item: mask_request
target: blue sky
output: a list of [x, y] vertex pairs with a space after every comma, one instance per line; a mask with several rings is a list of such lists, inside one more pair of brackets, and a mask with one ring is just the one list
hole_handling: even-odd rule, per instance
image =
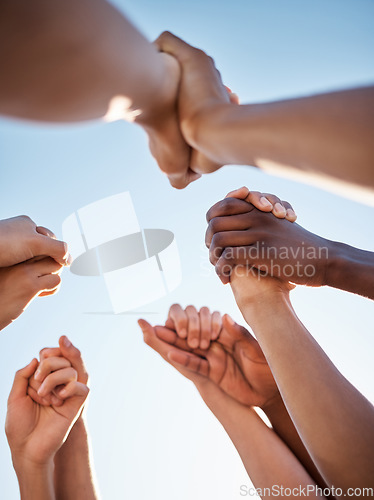
[[[293, 204], [299, 216], [299, 223], [321, 235], [367, 249], [374, 247], [373, 209], [306, 185], [270, 176], [248, 167], [227, 167], [198, 181], [182, 192], [173, 190], [157, 168], [147, 149], [146, 139], [141, 129], [126, 123], [89, 123], [71, 126], [54, 126], [24, 123], [3, 119], [0, 123], [0, 218], [26, 213], [40, 224], [51, 228], [60, 236], [63, 219], [77, 209], [96, 200], [124, 191], [130, 191], [141, 226], [170, 229], [175, 233], [182, 260], [183, 276], [182, 285], [168, 296], [139, 310], [139, 314], [114, 316], [86, 314], [107, 309], [106, 298], [100, 278], [81, 278], [64, 271], [62, 289], [56, 297], [37, 299], [17, 322], [1, 333], [0, 344], [3, 360], [0, 366], [0, 421], [4, 423], [7, 398], [15, 370], [26, 364], [44, 346], [55, 345], [60, 334], [67, 334], [81, 349], [91, 375], [91, 392], [88, 416], [93, 443], [97, 473], [103, 498], [113, 500], [132, 499], [195, 500], [239, 498], [240, 484], [249, 484], [245, 472], [231, 443], [192, 386], [144, 345], [135, 320], [142, 315], [152, 322], [162, 322], [171, 303], [203, 305], [229, 313], [239, 321], [243, 321], [228, 287], [223, 287], [209, 267], [204, 241], [206, 210], [229, 191], [242, 185], [279, 195]], [[214, 57], [226, 83], [246, 102], [277, 99], [374, 82], [374, 33], [372, 29], [374, 3], [368, 0], [260, 1], [190, 2], [117, 0], [116, 5], [128, 14], [150, 40], [166, 28], [205, 50]], [[300, 287], [293, 294], [293, 303], [299, 316], [343, 373], [372, 401], [374, 368], [371, 357], [373, 349], [373, 302], [332, 289], [309, 289]], [[17, 498], [17, 485], [10, 461], [5, 436], [0, 434], [0, 479], [5, 499]]]

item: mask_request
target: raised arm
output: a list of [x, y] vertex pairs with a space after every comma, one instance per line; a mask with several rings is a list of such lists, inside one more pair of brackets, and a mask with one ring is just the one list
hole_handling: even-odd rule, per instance
[[[46, 0], [2, 0], [0, 7], [0, 114], [26, 119], [59, 122], [68, 122], [104, 118], [108, 121], [122, 119], [139, 123], [145, 130], [149, 137], [151, 151], [161, 168], [168, 176], [174, 187], [182, 188], [200, 176], [190, 170], [191, 150], [182, 137], [177, 117], [176, 102], [180, 71], [177, 61], [168, 55], [159, 53], [132, 24], [109, 3], [104, 0], [67, 0], [63, 2], [50, 2]], [[199, 153], [192, 156], [195, 164], [212, 164]]]
[[312, 233], [297, 224], [284, 219], [280, 220], [258, 210], [251, 204], [247, 204], [241, 199], [226, 198], [213, 206], [207, 213], [208, 227], [206, 235], [206, 243], [209, 248], [210, 259], [223, 283], [229, 283], [231, 271], [235, 265], [254, 267], [269, 275], [296, 283], [312, 286], [320, 286], [327, 285], [374, 299], [374, 253], [352, 247], [346, 244], [329, 240]]
[[[250, 401], [259, 402], [262, 398], [257, 391], [256, 381], [251, 387], [241, 376], [240, 369], [235, 367], [231, 357], [225, 358], [226, 354], [223, 346], [214, 341], [206, 351], [197, 350], [191, 351], [186, 340], [179, 338], [176, 332], [168, 328], [160, 327], [154, 328], [142, 319], [139, 323], [142, 328], [145, 342], [160, 354], [163, 358], [194, 383], [206, 403], [221, 423], [229, 435], [240, 455], [244, 465], [255, 487], [263, 490], [268, 487], [271, 492], [273, 485], [281, 485], [285, 488], [310, 488], [312, 497], [319, 497], [315, 492], [316, 485], [312, 479], [295, 456], [279, 437], [263, 423], [251, 406], [246, 404]], [[271, 498], [271, 493], [264, 493], [261, 498]], [[234, 397], [229, 396], [230, 389]]]
[[374, 148], [372, 139], [374, 127], [374, 87], [359, 88], [282, 101], [257, 104], [235, 105], [227, 101], [220, 76], [214, 65], [214, 61], [201, 51], [187, 44], [170, 33], [162, 33], [157, 42], [160, 49], [176, 57], [182, 65], [182, 78], [179, 105], [183, 133], [188, 143], [219, 164], [245, 164], [267, 169], [274, 173], [295, 176], [299, 171], [312, 176], [328, 177], [374, 189]]
[[231, 275], [231, 283], [235, 298], [247, 322], [252, 328], [266, 357], [288, 411], [304, 444], [325, 480], [330, 487], [341, 488], [344, 493], [349, 493], [349, 488], [374, 487], [373, 473], [374, 453], [373, 449], [374, 435], [374, 406], [344, 378], [297, 317], [290, 304], [288, 287], [278, 279], [256, 276], [254, 272], [238, 266]]
[[[83, 409], [70, 431], [65, 442], [57, 452], [54, 458], [54, 480], [56, 500], [69, 500], [76, 497], [88, 500], [98, 500], [99, 496], [95, 474], [93, 457], [89, 435], [86, 420], [84, 413], [86, 408]], [[56, 358], [63, 358], [69, 361], [72, 367], [77, 372], [77, 382], [87, 384], [89, 378], [80, 352], [70, 341], [66, 336], [60, 337], [59, 348], [46, 348], [41, 351], [40, 356], [41, 362], [39, 368], [39, 372], [37, 380], [32, 383], [39, 385], [39, 380], [43, 380], [43, 376], [50, 368], [50, 363], [56, 362]]]

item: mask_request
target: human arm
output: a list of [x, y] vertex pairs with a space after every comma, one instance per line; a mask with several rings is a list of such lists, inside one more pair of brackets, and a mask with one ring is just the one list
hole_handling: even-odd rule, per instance
[[[266, 359], [256, 339], [251, 335], [247, 329], [235, 323], [229, 315], [222, 316], [216, 311], [211, 314], [207, 307], [202, 307], [199, 312], [194, 306], [188, 306], [184, 309], [178, 304], [174, 304], [170, 309], [165, 326], [169, 330], [156, 328], [156, 334], [163, 340], [179, 348], [186, 350], [186, 344], [190, 352], [195, 352], [190, 340], [195, 334], [200, 335], [200, 348], [198, 352], [202, 357], [212, 358], [209, 376], [214, 377], [215, 382], [232, 398], [250, 408], [256, 406], [261, 408], [269, 419], [274, 430], [295, 455], [318, 485], [322, 487], [326, 485], [302, 442], [286, 409]], [[201, 346], [203, 337], [209, 341], [205, 350]], [[186, 355], [183, 359], [186, 363], [189, 359]], [[199, 369], [205, 369], [202, 364]]]
[[[251, 480], [256, 488], [270, 488], [274, 485], [282, 485], [291, 488], [315, 487], [315, 483], [296, 458], [274, 431], [267, 427], [251, 407], [241, 404], [222, 390], [216, 382], [215, 367], [220, 364], [216, 356], [219, 351], [213, 350], [205, 355], [209, 360], [185, 350], [188, 346], [185, 340], [179, 338], [172, 330], [158, 327], [154, 328], [142, 319], [139, 323], [143, 331], [145, 342], [181, 373], [195, 384], [204, 401], [222, 424], [240, 455]], [[261, 498], [271, 498], [271, 495], [264, 494]], [[312, 491], [310, 496], [318, 498]]]
[[221, 78], [214, 65], [214, 61], [201, 51], [189, 45], [167, 31], [161, 35], [157, 41], [159, 49], [176, 57], [181, 64], [182, 72], [179, 106], [182, 131], [187, 142], [219, 164], [246, 164], [270, 170], [274, 173], [293, 175], [297, 171], [315, 175], [326, 176], [362, 186], [374, 188], [374, 150], [372, 138], [374, 126], [374, 87], [365, 87], [275, 102], [243, 105], [231, 105], [225, 98]]
[[130, 21], [105, 0], [68, 0], [62, 3], [43, 0], [2, 0], [0, 7], [0, 65], [2, 77], [0, 81], [0, 113], [14, 117], [53, 122], [71, 122], [103, 118], [108, 121], [122, 119], [137, 123], [142, 126], [148, 135], [151, 151], [161, 168], [168, 176], [173, 186], [182, 188], [200, 176], [190, 169], [190, 165], [203, 163], [208, 168], [216, 168], [199, 153], [194, 154], [184, 140], [180, 131], [176, 107], [180, 71], [178, 61], [166, 54], [160, 54], [152, 44], [134, 27]]
[[304, 444], [327, 484], [347, 492], [348, 488], [373, 487], [372, 465], [374, 461], [374, 454], [372, 444], [374, 440], [374, 409], [369, 401], [343, 377], [297, 317], [290, 303], [288, 285], [277, 279], [255, 276], [253, 272], [245, 273], [238, 273], [234, 270], [231, 280], [231, 285], [240, 310], [255, 334], [270, 366], [285, 405]]
[[296, 283], [312, 286], [321, 286], [326, 285], [362, 295], [374, 299], [374, 253], [356, 248], [318, 236], [308, 231], [296, 223], [291, 224], [287, 219], [279, 220], [267, 213], [263, 213], [250, 204], [245, 205], [243, 200], [226, 198], [213, 206], [207, 213], [208, 227], [206, 235], [206, 243], [209, 248], [210, 259], [222, 281], [228, 284], [231, 271], [235, 265], [254, 267], [270, 275]]
[[[93, 458], [86, 420], [85, 412], [81, 411], [66, 440], [57, 452], [54, 458], [54, 480], [56, 500], [68, 500], [75, 497], [87, 500], [97, 500], [99, 497], [98, 488], [96, 483]], [[41, 361], [40, 368], [41, 372], [33, 382], [35, 389], [40, 385], [39, 379], [43, 380], [43, 371], [48, 372], [50, 359], [56, 357], [62, 357], [69, 361], [71, 365], [77, 372], [77, 381], [87, 385], [88, 381], [88, 374], [81, 356], [80, 352], [70, 341], [66, 336], [62, 336], [59, 341], [59, 348], [46, 348], [41, 351], [40, 356]], [[58, 393], [53, 396], [58, 396]]]
[[[84, 404], [88, 394], [87, 386], [77, 381], [77, 374], [68, 361], [61, 358], [52, 363], [37, 392], [32, 386], [30, 382], [38, 367], [38, 362], [35, 358], [28, 366], [17, 372], [8, 401], [6, 424], [6, 432], [12, 456], [13, 464], [19, 481], [22, 500], [40, 500], [55, 499], [53, 487], [53, 463], [54, 455], [63, 443], [71, 427], [82, 410]], [[44, 397], [59, 387], [59, 401], [54, 401], [49, 405], [44, 405]], [[34, 473], [39, 481], [33, 481]], [[64, 386], [65, 393], [63, 393], [61, 386]]]

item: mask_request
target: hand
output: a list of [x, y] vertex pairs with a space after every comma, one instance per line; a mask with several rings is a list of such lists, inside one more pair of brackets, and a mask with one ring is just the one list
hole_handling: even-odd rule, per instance
[[[236, 105], [236, 98], [230, 94], [222, 83], [220, 75], [216, 69], [213, 60], [202, 51], [189, 45], [174, 35], [168, 32], [163, 32], [155, 42], [160, 51], [170, 54], [178, 60], [181, 68], [181, 79], [179, 88], [178, 111], [181, 130], [186, 142], [201, 154], [205, 153], [199, 149], [197, 138], [198, 134], [198, 123], [201, 116], [218, 106], [227, 106]], [[191, 157], [191, 168], [200, 174], [213, 172], [222, 166], [208, 156], [208, 161], [199, 161], [201, 155], [196, 155], [195, 159]]]
[[32, 390], [29, 393], [32, 398], [37, 392], [38, 396], [36, 401], [43, 405], [49, 405], [53, 404], [60, 405], [63, 401], [59, 396], [60, 390], [64, 390], [62, 386], [54, 390], [49, 392], [42, 388], [42, 397], [38, 392], [47, 374], [50, 373], [52, 364], [61, 368], [66, 368], [71, 366], [76, 372], [77, 376], [77, 382], [88, 385], [89, 377], [80, 352], [70, 341], [66, 336], [62, 336], [59, 340], [59, 347], [51, 348], [45, 348], [41, 350], [39, 355], [40, 361], [38, 368], [34, 375], [29, 381], [29, 385]]
[[180, 338], [186, 339], [188, 345], [191, 349], [200, 347], [203, 350], [208, 348], [211, 340], [216, 340], [221, 332], [222, 324], [222, 319], [220, 313], [216, 311], [211, 314], [207, 307], [202, 307], [198, 312], [194, 306], [187, 306], [184, 310], [179, 304], [175, 304], [170, 307], [165, 327], [175, 331]]
[[148, 135], [150, 151], [156, 160], [160, 168], [167, 176], [172, 186], [178, 189], [182, 189], [192, 182], [202, 177], [198, 171], [204, 168], [214, 171], [220, 167], [200, 153], [191, 149], [184, 139], [180, 128], [177, 101], [180, 79], [180, 67], [176, 59], [165, 53], [159, 53], [160, 62], [164, 67], [164, 83], [159, 90], [152, 109], [147, 110], [139, 115], [136, 122], [142, 126]]
[[298, 218], [293, 208], [289, 202], [281, 200], [276, 196], [272, 194], [255, 191], [250, 191], [247, 187], [243, 187], [228, 193], [225, 198], [235, 198], [243, 200], [257, 208], [259, 210], [265, 212], [270, 212], [278, 218], [282, 219], [286, 219], [293, 222]]
[[61, 281], [60, 274], [62, 270], [62, 266], [50, 257], [39, 260], [34, 259], [9, 267], [0, 267], [0, 300], [1, 304], [0, 315], [0, 330], [4, 328], [17, 318], [26, 308], [35, 297], [40, 296], [52, 295], [58, 291]]
[[44, 227], [38, 226], [27, 216], [20, 216], [0, 221], [0, 267], [6, 267], [15, 265], [22, 262], [27, 261], [35, 257], [50, 257], [61, 265], [70, 265], [71, 260], [66, 243], [57, 240], [52, 232]]
[[[34, 358], [30, 364], [16, 373], [13, 386], [8, 401], [8, 408], [6, 422], [6, 432], [14, 463], [16, 469], [26, 463], [42, 465], [50, 462], [63, 443], [69, 431], [81, 412], [88, 395], [89, 390], [86, 385], [77, 381], [77, 372], [72, 368], [55, 364], [55, 357], [48, 368], [44, 373], [45, 377], [37, 394], [28, 381], [34, 374], [38, 366], [38, 361]], [[57, 389], [62, 402], [57, 405], [46, 406], [36, 401]]]
[[280, 398], [277, 387], [265, 358], [257, 342], [246, 329], [235, 323], [229, 316], [225, 315], [223, 319], [223, 326], [218, 341], [212, 342], [208, 350], [191, 349], [188, 345], [186, 340], [179, 338], [175, 330], [160, 326], [153, 327], [143, 319], [138, 321], [144, 335], [144, 341], [185, 376], [196, 384], [200, 390], [203, 385], [212, 383], [238, 402], [248, 406], [254, 406], [265, 407]]
[[333, 242], [318, 236], [304, 229], [297, 224], [284, 219], [279, 220], [269, 213], [261, 212], [252, 205], [238, 199], [226, 198], [213, 206], [207, 213], [208, 228], [206, 235], [206, 244], [209, 249], [210, 260], [212, 264], [216, 266], [216, 271], [221, 280], [225, 284], [229, 282], [232, 269], [239, 265], [249, 269], [253, 267], [262, 273], [295, 283], [313, 286], [322, 286], [327, 282], [326, 276], [334, 251]]

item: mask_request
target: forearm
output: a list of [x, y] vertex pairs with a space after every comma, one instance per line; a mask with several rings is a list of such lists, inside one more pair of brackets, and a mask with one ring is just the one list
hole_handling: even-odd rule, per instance
[[[291, 451], [273, 431], [267, 427], [253, 409], [241, 405], [218, 389], [214, 390], [198, 389], [205, 402], [223, 426], [231, 439], [239, 454], [250, 478], [255, 487], [263, 489], [267, 488], [271, 490], [273, 486], [281, 485], [285, 488], [314, 488], [315, 483]], [[312, 489], [311, 498], [319, 498]], [[265, 494], [262, 498], [272, 498]]]
[[201, 150], [216, 162], [230, 164], [247, 164], [265, 168], [270, 167], [275, 174], [285, 172], [285, 166], [309, 173], [332, 176], [343, 181], [353, 182], [366, 187], [374, 187], [374, 150], [372, 138], [372, 132], [374, 128], [374, 88], [370, 87], [270, 103], [237, 106], [228, 104], [219, 105], [198, 116], [191, 127], [192, 145]]
[[281, 398], [263, 408], [262, 408], [269, 420], [275, 432], [293, 453], [313, 479], [322, 489], [329, 487], [322, 477], [300, 437]]
[[71, 430], [67, 440], [57, 453], [55, 459], [55, 468], [54, 479], [56, 496], [56, 500], [69, 500], [73, 498], [81, 498], [87, 500], [97, 500], [99, 496], [95, 486], [93, 464], [90, 451], [89, 439], [86, 427], [83, 419], [81, 416]]
[[[11, 116], [50, 121], [73, 121], [99, 118], [116, 111], [131, 119], [139, 113], [152, 108], [154, 99], [164, 82], [166, 69], [165, 56], [159, 55], [154, 47], [112, 6], [103, 0], [68, 0], [62, 3], [43, 0], [28, 2], [21, 0], [5, 0], [0, 5], [0, 64], [2, 76], [0, 83], [0, 112]], [[113, 110], [115, 102], [120, 109]]]
[[261, 303], [252, 299], [248, 301], [243, 296], [236, 299], [246, 320], [252, 327], [270, 366], [288, 411], [304, 444], [327, 483], [345, 489], [352, 487], [367, 487], [373, 485], [372, 466], [374, 462], [374, 452], [371, 444], [374, 440], [374, 410], [372, 405], [343, 377], [302, 324], [295, 314], [288, 300], [279, 295], [273, 300], [265, 300]]
[[13, 460], [14, 468], [15, 468], [19, 484], [20, 494], [21, 500], [56, 500], [53, 483], [53, 461], [47, 464], [39, 465], [24, 463], [23, 461]]
[[332, 250], [332, 254], [326, 274], [326, 284], [329, 286], [364, 296], [369, 298], [374, 299], [374, 252], [364, 251], [342, 243], [333, 243]]

